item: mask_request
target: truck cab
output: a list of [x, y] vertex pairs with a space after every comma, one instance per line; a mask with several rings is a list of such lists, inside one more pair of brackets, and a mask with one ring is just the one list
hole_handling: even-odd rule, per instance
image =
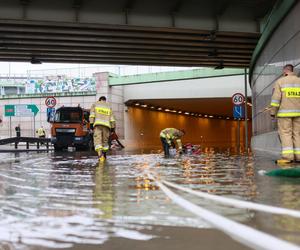
[[56, 110], [54, 117], [52, 121], [51, 134], [51, 141], [54, 146], [55, 151], [59, 151], [65, 149], [69, 147], [74, 147], [78, 150], [82, 149], [89, 150], [92, 148], [93, 142], [93, 138], [90, 132], [89, 114], [89, 110], [84, 109], [80, 106], [76, 107], [67, 107], [63, 106]]

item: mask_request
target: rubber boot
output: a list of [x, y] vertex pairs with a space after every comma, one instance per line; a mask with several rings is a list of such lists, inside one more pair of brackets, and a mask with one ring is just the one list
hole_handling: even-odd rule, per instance
[[293, 161], [285, 159], [279, 159], [274, 162], [279, 165], [284, 165], [291, 164]]
[[99, 162], [104, 162], [105, 161], [105, 157], [103, 152], [101, 151], [103, 150], [99, 150], [98, 152], [98, 156]]
[[105, 154], [102, 154], [99, 159], [100, 162], [103, 163], [104, 163], [106, 159], [104, 155]]

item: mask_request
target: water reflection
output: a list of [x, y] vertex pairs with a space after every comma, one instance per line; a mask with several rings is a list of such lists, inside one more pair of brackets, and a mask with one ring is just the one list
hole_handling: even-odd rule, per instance
[[[171, 159], [164, 159], [161, 154], [135, 155], [115, 155], [110, 157], [108, 162], [103, 166], [99, 166], [95, 156], [90, 156], [83, 152], [66, 152], [58, 154], [22, 154], [18, 156], [10, 155], [0, 161], [0, 241], [18, 247], [30, 246], [34, 245], [50, 247], [69, 247], [76, 243], [100, 245], [112, 237], [122, 237], [139, 240], [148, 240], [159, 235], [143, 234], [142, 229], [150, 229], [153, 225], [202, 228], [210, 227], [205, 222], [174, 204], [162, 193], [152, 180], [145, 177], [144, 170], [149, 168], [156, 173], [159, 177], [193, 189], [220, 195], [247, 200], [261, 200], [265, 191], [257, 186], [262, 180], [264, 184], [270, 179], [258, 180], [256, 175], [255, 164], [252, 156], [234, 155], [230, 151], [220, 152], [211, 148], [199, 155], [192, 155]], [[245, 209], [230, 208], [185, 194], [179, 193], [193, 202], [235, 220], [245, 223], [251, 223], [255, 220], [256, 214]], [[281, 185], [280, 193], [284, 194], [277, 203], [286, 207], [299, 207], [298, 199], [299, 193], [293, 184]], [[277, 217], [273, 220], [282, 228], [289, 228], [289, 232], [294, 233], [300, 231], [299, 227], [284, 217]], [[274, 182], [269, 184], [271, 188], [275, 189], [279, 185]], [[273, 202], [271, 198], [266, 198], [263, 203]], [[265, 222], [262, 218], [255, 226]]]
[[99, 216], [99, 218], [105, 219], [109, 219], [113, 218], [114, 207], [115, 199], [115, 192], [114, 190], [112, 177], [108, 167], [106, 166], [102, 166], [104, 167], [96, 167], [94, 175], [94, 182], [95, 184], [93, 196], [93, 201], [94, 207], [100, 209], [98, 210], [102, 212]]

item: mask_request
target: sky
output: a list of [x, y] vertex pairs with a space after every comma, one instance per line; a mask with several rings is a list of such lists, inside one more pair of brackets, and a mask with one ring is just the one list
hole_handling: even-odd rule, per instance
[[28, 71], [30, 76], [37, 75], [54, 75], [63, 74], [81, 76], [90, 76], [96, 72], [102, 72], [107, 71], [112, 73], [124, 75], [128, 75], [146, 73], [150, 73], [166, 71], [171, 71], [189, 69], [193, 69], [186, 67], [173, 67], [145, 66], [111, 65], [89, 64], [71, 64], [53, 63], [33, 64], [29, 63], [13, 62], [0, 62], [0, 76], [28, 75]]
[[71, 64], [53, 63], [33, 64], [29, 63], [11, 62], [0, 62], [0, 73], [1, 75], [16, 74], [27, 74], [28, 71], [37, 70], [59, 69], [66, 68], [70, 68], [89, 67], [93, 66], [95, 65], [87, 64]]

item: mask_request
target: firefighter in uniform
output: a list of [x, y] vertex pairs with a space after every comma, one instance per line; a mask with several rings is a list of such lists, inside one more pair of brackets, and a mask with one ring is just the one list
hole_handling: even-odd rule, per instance
[[100, 161], [104, 162], [106, 158], [106, 154], [109, 148], [109, 138], [111, 131], [115, 131], [115, 121], [112, 110], [110, 106], [106, 101], [106, 96], [101, 96], [97, 102], [93, 104], [90, 110], [90, 125], [93, 130], [94, 134], [93, 136], [94, 140], [94, 146], [97, 153]]
[[270, 115], [273, 117], [277, 116], [278, 124], [278, 131], [282, 146], [282, 158], [276, 161], [280, 164], [290, 163], [294, 160], [296, 161], [300, 161], [300, 78], [297, 77], [293, 71], [293, 65], [289, 64], [284, 66], [283, 71], [283, 76], [275, 83], [272, 96], [271, 105]]
[[177, 145], [178, 145], [179, 153], [182, 154], [182, 143], [180, 138], [185, 134], [185, 131], [174, 128], [164, 128], [160, 133], [160, 137], [164, 152], [165, 157], [170, 157], [169, 150], [171, 147], [175, 147], [175, 145], [174, 141], [176, 141]]
[[37, 131], [37, 134], [39, 138], [45, 138], [46, 137], [46, 133], [44, 128], [43, 127], [42, 125]]

